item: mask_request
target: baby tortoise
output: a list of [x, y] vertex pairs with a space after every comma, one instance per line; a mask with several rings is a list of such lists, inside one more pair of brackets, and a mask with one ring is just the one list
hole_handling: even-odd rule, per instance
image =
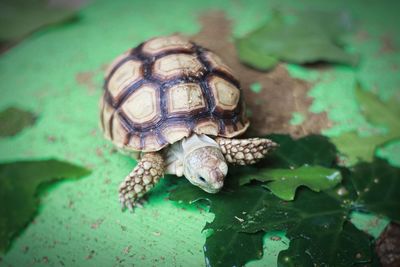
[[239, 83], [228, 66], [214, 53], [178, 35], [172, 36], [153, 38], [128, 51], [116, 58], [109, 68], [106, 75], [103, 96], [101, 100], [101, 124], [105, 137], [110, 140], [122, 151], [138, 159], [138, 164], [119, 186], [119, 198], [122, 206], [131, 209], [137, 205], [141, 197], [154, 186], [165, 173], [184, 176], [193, 184], [210, 193], [216, 193], [222, 188], [229, 164], [246, 165], [253, 164], [264, 157], [270, 149], [277, 145], [270, 140], [260, 138], [232, 139], [245, 132], [250, 123], [246, 117], [243, 96]]

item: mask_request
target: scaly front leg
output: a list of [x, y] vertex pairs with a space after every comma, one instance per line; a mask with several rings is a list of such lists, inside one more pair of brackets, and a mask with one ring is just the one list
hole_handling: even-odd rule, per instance
[[165, 166], [164, 160], [161, 153], [155, 152], [143, 154], [143, 156], [131, 173], [129, 174], [121, 184], [119, 190], [119, 197], [122, 207], [126, 207], [132, 210], [137, 204], [139, 199], [157, 183], [163, 175]]
[[236, 139], [232, 139], [217, 137], [216, 142], [218, 143], [225, 158], [229, 163], [239, 165], [248, 165], [253, 164], [260, 160], [272, 149], [279, 145], [268, 139], [262, 138]]

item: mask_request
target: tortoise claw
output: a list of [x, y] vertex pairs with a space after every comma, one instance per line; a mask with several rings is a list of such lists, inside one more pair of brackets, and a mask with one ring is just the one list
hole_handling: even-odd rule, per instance
[[144, 200], [143, 195], [148, 191], [158, 182], [162, 175], [164, 170], [164, 162], [162, 156], [158, 153], [146, 153], [142, 158], [137, 165], [133, 170], [125, 179], [120, 185], [119, 190], [119, 200], [121, 204], [122, 209], [127, 208], [132, 211], [136, 207], [143, 207]]

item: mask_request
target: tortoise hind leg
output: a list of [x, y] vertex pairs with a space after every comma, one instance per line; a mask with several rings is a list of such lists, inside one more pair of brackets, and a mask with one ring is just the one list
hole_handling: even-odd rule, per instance
[[260, 160], [272, 149], [278, 146], [277, 144], [270, 140], [265, 138], [234, 139], [232, 139], [217, 137], [216, 142], [218, 143], [225, 158], [229, 163], [239, 165], [248, 165], [253, 164]]
[[150, 153], [145, 153], [137, 165], [132, 171], [125, 179], [120, 185], [119, 190], [119, 196], [120, 202], [123, 208], [126, 207], [131, 210], [138, 205], [139, 199], [157, 183], [164, 174], [164, 160], [161, 154], [156, 152]]

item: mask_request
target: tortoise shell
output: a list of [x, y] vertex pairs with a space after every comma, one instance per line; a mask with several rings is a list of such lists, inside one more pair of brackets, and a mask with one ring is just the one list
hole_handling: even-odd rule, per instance
[[164, 37], [159, 37], [147, 41], [117, 57], [107, 70], [104, 87], [104, 92], [101, 102], [101, 124], [105, 137], [113, 141], [116, 146], [126, 151], [141, 151], [146, 152], [157, 151], [168, 145], [187, 137], [193, 133], [232, 138], [242, 133], [250, 126], [245, 114], [243, 98], [239, 83], [230, 70], [214, 53], [178, 35]]

